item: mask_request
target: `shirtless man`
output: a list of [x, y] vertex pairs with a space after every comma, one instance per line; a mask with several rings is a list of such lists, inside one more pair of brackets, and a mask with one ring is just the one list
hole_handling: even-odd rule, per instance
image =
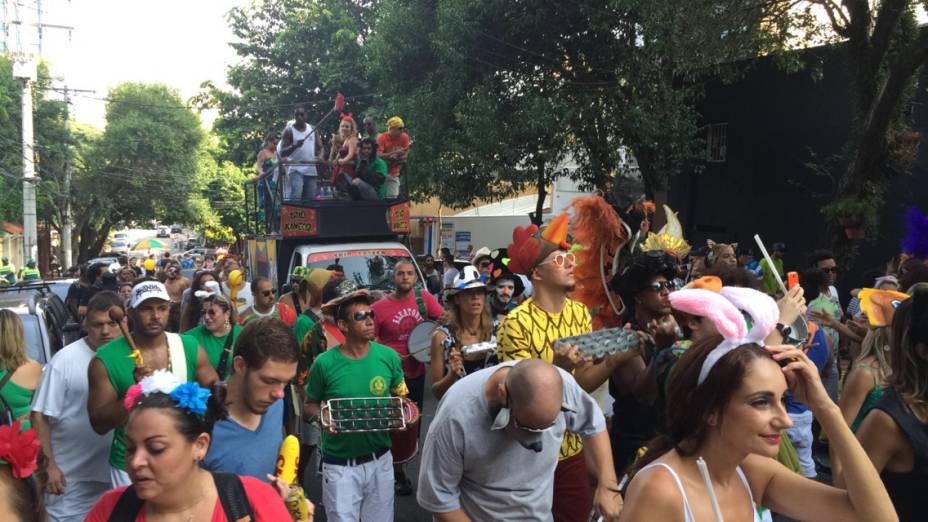
[[165, 269], [165, 279], [164, 284], [171, 300], [169, 321], [166, 330], [170, 332], [178, 332], [180, 324], [180, 317], [182, 297], [184, 292], [191, 286], [191, 281], [180, 274], [180, 264], [174, 259], [167, 262]]

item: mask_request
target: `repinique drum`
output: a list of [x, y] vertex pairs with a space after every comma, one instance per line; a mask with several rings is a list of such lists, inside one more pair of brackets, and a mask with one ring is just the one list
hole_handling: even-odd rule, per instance
[[403, 431], [391, 431], [390, 434], [392, 442], [392, 454], [394, 463], [399, 464], [407, 462], [413, 459], [418, 454], [418, 438], [419, 428], [418, 424], [419, 416], [419, 410], [416, 404], [409, 400], [403, 400], [403, 412], [407, 428]]
[[410, 333], [407, 344], [409, 355], [419, 362], [426, 363], [430, 362], [431, 341], [433, 333], [438, 326], [438, 322], [427, 320], [417, 325]]

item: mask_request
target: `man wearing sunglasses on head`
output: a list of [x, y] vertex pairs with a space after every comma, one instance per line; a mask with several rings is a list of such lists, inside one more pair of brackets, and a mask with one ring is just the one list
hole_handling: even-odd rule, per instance
[[[536, 226], [518, 227], [513, 231], [513, 243], [506, 249], [510, 259], [508, 267], [513, 273], [527, 275], [534, 288], [534, 295], [506, 315], [498, 333], [498, 355], [501, 361], [540, 359], [573, 373], [577, 383], [585, 391], [592, 392], [604, 384], [617, 366], [634, 352], [617, 353], [598, 361], [585, 360], [574, 346], [554, 346], [558, 339], [592, 332], [592, 321], [588, 309], [581, 303], [568, 298], [575, 285], [573, 270], [576, 259], [567, 242], [567, 214], [561, 214], [542, 232]], [[594, 505], [600, 513], [607, 513], [622, 501], [617, 492], [611, 452], [608, 446], [596, 445], [584, 448], [583, 434], [568, 430], [563, 436], [558, 463], [553, 472], [553, 502], [549, 504], [554, 521], [587, 522]], [[595, 463], [597, 483], [595, 493], [591, 491], [587, 463]]]
[[[451, 387], [440, 404], [425, 441], [420, 470], [417, 501], [439, 521], [478, 520], [554, 520], [552, 509], [555, 475], [562, 438], [570, 431], [578, 435], [594, 453], [603, 453], [608, 457], [609, 444], [603, 415], [595, 401], [582, 389], [568, 372], [538, 359], [506, 362], [474, 373], [460, 380]], [[606, 520], [616, 520], [622, 507], [611, 466], [606, 466], [601, 481], [610, 483], [615, 492], [598, 498], [597, 507]]]
[[[314, 415], [321, 411], [321, 402], [339, 398], [404, 397], [408, 394], [399, 355], [391, 348], [373, 342], [375, 329], [374, 322], [375, 314], [371, 307], [373, 299], [367, 290], [359, 290], [351, 280], [343, 280], [338, 286], [339, 296], [325, 303], [322, 308], [324, 314], [334, 318], [346, 341], [317, 356], [309, 371], [306, 388], [306, 415]], [[394, 477], [390, 434], [385, 431], [346, 433], [326, 431], [322, 435], [321, 452], [323, 483], [322, 497], [328, 521], [350, 521], [365, 520], [392, 521], [394, 510]]]
[[239, 324], [243, 326], [255, 319], [261, 317], [273, 317], [279, 319], [284, 322], [287, 326], [292, 328], [297, 319], [297, 315], [294, 309], [285, 303], [281, 302], [277, 302], [275, 293], [271, 280], [265, 277], [258, 277], [251, 282], [250, 289], [254, 300], [253, 304], [240, 313], [239, 318]]

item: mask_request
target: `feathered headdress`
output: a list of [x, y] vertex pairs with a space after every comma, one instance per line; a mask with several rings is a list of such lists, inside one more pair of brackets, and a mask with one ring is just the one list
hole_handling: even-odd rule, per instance
[[585, 196], [574, 199], [571, 204], [573, 215], [573, 233], [574, 241], [583, 247], [576, 251], [577, 263], [573, 271], [576, 283], [572, 298], [584, 304], [591, 310], [593, 330], [621, 326], [624, 308], [619, 298], [609, 294], [608, 283], [619, 269], [620, 252], [627, 243], [629, 236], [629, 230], [623, 223], [620, 217], [605, 199], [599, 196]]
[[[724, 356], [739, 346], [746, 344], [762, 344], [764, 340], [775, 327], [779, 316], [779, 311], [774, 300], [764, 293], [752, 289], [736, 287], [723, 287], [719, 293], [700, 288], [684, 289], [670, 294], [669, 298], [673, 307], [685, 312], [710, 319], [725, 340], [709, 353], [703, 363], [697, 383], [697, 387], [703, 383], [716, 363]], [[748, 315], [746, 319], [742, 313]]]
[[569, 250], [570, 246], [567, 242], [567, 236], [569, 221], [568, 213], [563, 213], [553, 219], [542, 232], [535, 224], [524, 227], [516, 227], [513, 231], [513, 241], [507, 249], [510, 259], [508, 267], [513, 273], [528, 275], [550, 254], [558, 250]]
[[678, 258], [676, 259], [682, 259], [689, 253], [691, 246], [684, 240], [683, 235], [682, 227], [675, 212], [667, 205], [663, 205], [663, 208], [667, 222], [657, 233], [649, 232], [645, 240], [640, 247], [642, 251], [653, 251], [657, 250], [666, 252]]
[[906, 218], [906, 232], [901, 244], [902, 252], [913, 256], [924, 259], [928, 258], [928, 216], [922, 213], [917, 208], [913, 207], [907, 211]]

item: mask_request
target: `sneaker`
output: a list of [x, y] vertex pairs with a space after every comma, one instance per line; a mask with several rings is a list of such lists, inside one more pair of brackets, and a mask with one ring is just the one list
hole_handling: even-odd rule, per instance
[[410, 496], [413, 492], [413, 488], [411, 482], [408, 477], [404, 476], [403, 477], [395, 481], [395, 494], [398, 496]]

